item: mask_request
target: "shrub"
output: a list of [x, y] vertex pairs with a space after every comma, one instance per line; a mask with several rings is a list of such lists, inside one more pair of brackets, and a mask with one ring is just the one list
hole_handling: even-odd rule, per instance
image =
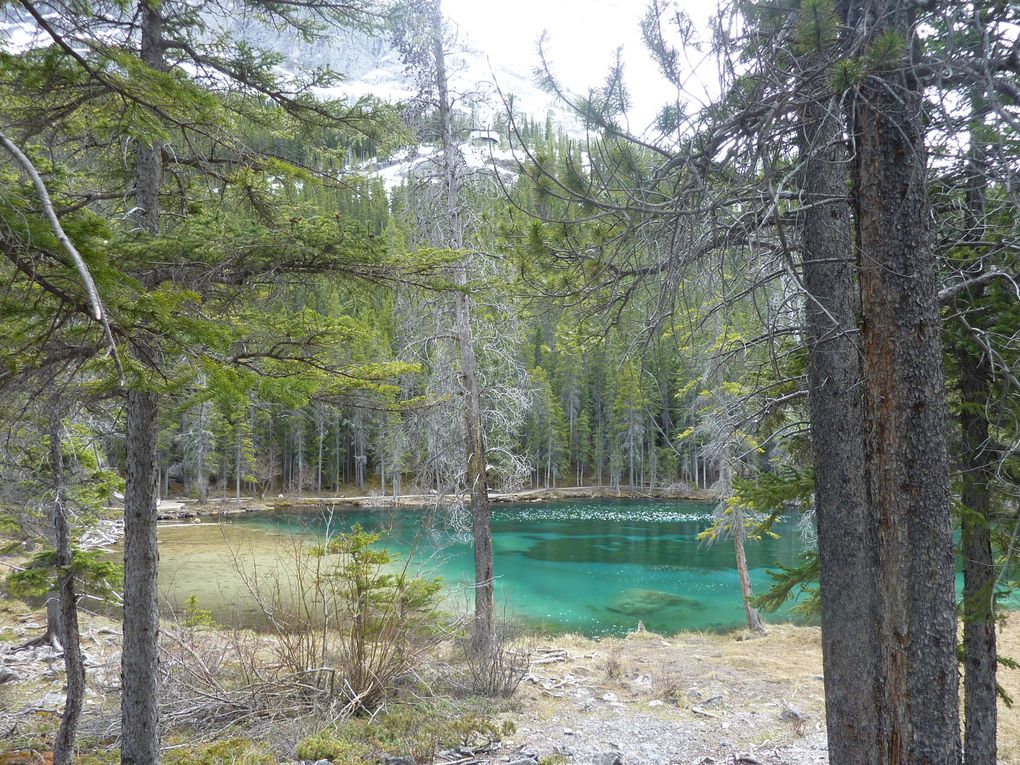
[[382, 537], [356, 526], [348, 533], [327, 535], [310, 549], [297, 542], [291, 550], [292, 578], [241, 571], [276, 639], [279, 664], [306, 687], [324, 694], [346, 714], [376, 710], [393, 692], [399, 682], [413, 673], [427, 653], [443, 639], [443, 619], [439, 609], [440, 580], [409, 575], [407, 561], [397, 569], [398, 556], [375, 546]]

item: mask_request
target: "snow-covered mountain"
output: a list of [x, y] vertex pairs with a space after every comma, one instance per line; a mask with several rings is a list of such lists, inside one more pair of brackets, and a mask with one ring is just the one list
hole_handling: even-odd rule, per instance
[[[518, 158], [507, 147], [507, 135], [499, 135], [494, 129], [497, 124], [504, 124], [508, 101], [512, 102], [515, 115], [542, 121], [550, 114], [554, 124], [570, 132], [580, 133], [578, 121], [566, 107], [537, 85], [531, 72], [492, 64], [484, 52], [463, 39], [447, 55], [450, 90], [456, 100], [454, 108], [468, 118], [474, 130], [465, 136], [460, 149], [469, 170], [498, 172], [506, 181], [514, 176]], [[308, 43], [295, 34], [262, 27], [256, 22], [240, 23], [233, 31], [261, 47], [276, 51], [284, 57], [283, 66], [293, 69], [327, 66], [345, 76], [337, 86], [320, 91], [323, 97], [357, 98], [371, 96], [393, 103], [411, 100], [415, 95], [414, 79], [406, 72], [398, 52], [386, 39], [353, 32], [341, 32], [330, 40]], [[374, 158], [361, 167], [367, 175], [380, 178], [389, 191], [407, 179], [431, 173], [435, 149], [427, 145], [408, 148], [383, 158]]]
[[[323, 96], [356, 98], [369, 95], [394, 103], [412, 98], [415, 94], [414, 84], [407, 74], [396, 49], [383, 37], [373, 37], [357, 32], [338, 32], [334, 38], [309, 43], [296, 34], [262, 26], [256, 21], [238, 21], [234, 31], [260, 47], [275, 51], [285, 57], [284, 65], [294, 68], [329, 67], [346, 77], [340, 85], [323, 92]], [[505, 100], [512, 97], [515, 113], [528, 115], [533, 119], [544, 120], [547, 114], [552, 114], [554, 122], [567, 129], [576, 128], [576, 121], [568, 109], [537, 85], [529, 67], [512, 68], [491, 62], [486, 54], [462, 36], [448, 54], [447, 63], [451, 92], [457, 97], [459, 109], [474, 115], [479, 123], [476, 127], [487, 128], [494, 124], [496, 116], [505, 112]]]

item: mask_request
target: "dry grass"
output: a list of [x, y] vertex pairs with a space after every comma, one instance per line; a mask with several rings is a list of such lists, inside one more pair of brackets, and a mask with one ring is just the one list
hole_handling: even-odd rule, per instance
[[[1016, 703], [1010, 710], [1000, 700], [999, 709], [998, 742], [1000, 760], [1007, 765], [1020, 765], [1020, 670], [1000, 668], [998, 675], [999, 682]], [[1012, 613], [998, 633], [998, 649], [1000, 655], [1020, 661], [1020, 613]]]

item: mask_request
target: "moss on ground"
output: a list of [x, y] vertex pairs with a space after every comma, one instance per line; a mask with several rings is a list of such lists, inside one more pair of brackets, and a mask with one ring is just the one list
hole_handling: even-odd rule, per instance
[[418, 762], [431, 762], [439, 750], [459, 746], [475, 747], [499, 740], [514, 733], [515, 729], [512, 722], [499, 722], [489, 717], [472, 714], [458, 714], [433, 706], [393, 707], [374, 718], [353, 718], [321, 731], [299, 743], [296, 753], [300, 760], [328, 759], [335, 762], [352, 763], [371, 763], [383, 754], [410, 758]]

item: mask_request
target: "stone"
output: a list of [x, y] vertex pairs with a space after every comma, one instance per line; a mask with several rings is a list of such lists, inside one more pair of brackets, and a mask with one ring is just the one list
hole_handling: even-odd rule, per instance
[[658, 699], [654, 699], [648, 703], [649, 708], [650, 707], [659, 707], [664, 705], [663, 701]]
[[590, 759], [591, 765], [623, 765], [622, 755], [618, 752], [610, 751], [598, 753]]
[[52, 691], [47, 693], [46, 693], [36, 706], [42, 709], [55, 709], [62, 708], [66, 699], [65, 693], [57, 691]]
[[610, 702], [618, 702], [619, 700], [618, 696], [611, 692], [607, 692], [601, 697], [603, 701]]
[[[635, 617], [646, 617], [655, 616], [664, 609], [680, 609], [690, 611], [702, 611], [706, 605], [700, 600], [651, 589], [633, 588], [624, 591], [608, 606], [608, 610], [625, 615]], [[644, 626], [639, 620], [638, 632], [644, 632]]]

